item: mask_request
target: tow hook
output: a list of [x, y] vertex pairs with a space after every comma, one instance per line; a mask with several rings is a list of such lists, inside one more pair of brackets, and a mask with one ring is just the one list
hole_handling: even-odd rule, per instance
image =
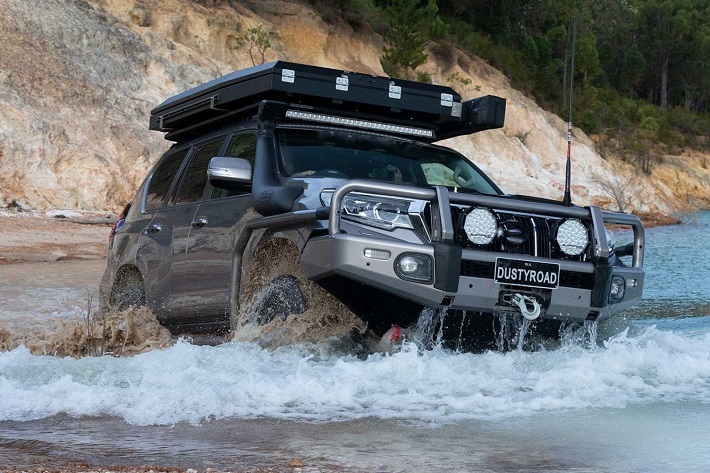
[[[516, 293], [512, 297], [510, 301], [519, 307], [522, 315], [526, 319], [532, 321], [536, 319], [540, 316], [541, 310], [540, 305], [535, 298]], [[528, 308], [532, 305], [532, 309]]]

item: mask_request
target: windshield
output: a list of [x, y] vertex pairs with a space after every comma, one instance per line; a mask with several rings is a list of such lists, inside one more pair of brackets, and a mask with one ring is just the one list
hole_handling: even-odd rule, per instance
[[407, 140], [372, 133], [325, 129], [310, 129], [278, 128], [277, 132], [281, 161], [282, 172], [288, 177], [327, 177], [349, 179], [367, 179], [425, 187], [437, 185], [473, 190], [485, 194], [499, 194], [494, 185], [474, 166], [463, 157], [447, 149], [414, 142]]

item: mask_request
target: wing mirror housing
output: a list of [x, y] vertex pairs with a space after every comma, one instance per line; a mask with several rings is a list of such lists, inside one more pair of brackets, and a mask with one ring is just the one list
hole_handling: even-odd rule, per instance
[[242, 158], [228, 157], [213, 157], [210, 161], [207, 172], [210, 184], [214, 187], [230, 190], [233, 190], [238, 187], [243, 187], [244, 184], [251, 184], [253, 171], [251, 163], [247, 160]]

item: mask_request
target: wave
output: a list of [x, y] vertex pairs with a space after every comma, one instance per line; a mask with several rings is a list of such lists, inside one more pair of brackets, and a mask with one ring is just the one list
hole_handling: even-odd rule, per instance
[[430, 423], [446, 423], [469, 419], [507, 418], [592, 407], [619, 408], [634, 404], [657, 402], [690, 402], [710, 403], [710, 333], [692, 336], [659, 330], [652, 326], [631, 335], [628, 329], [591, 348], [569, 343], [555, 350], [471, 353], [456, 353], [438, 348], [421, 352], [414, 343], [405, 343], [396, 353], [371, 355], [365, 359], [343, 353], [335, 344], [301, 345], [268, 350], [254, 344], [234, 342], [215, 347], [195, 346], [181, 339], [172, 347], [127, 358], [104, 356], [79, 359], [35, 356], [25, 346], [0, 354], [0, 420], [26, 421], [59, 415], [117, 417], [136, 425], [169, 425], [184, 422], [196, 424], [212, 419], [261, 417], [318, 422], [358, 419], [368, 417]]

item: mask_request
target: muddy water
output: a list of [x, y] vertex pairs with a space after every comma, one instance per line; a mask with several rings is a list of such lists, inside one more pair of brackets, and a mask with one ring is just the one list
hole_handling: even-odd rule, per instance
[[121, 312], [114, 310], [103, 313], [98, 312], [98, 281], [105, 265], [100, 261], [85, 261], [17, 264], [0, 266], [0, 280], [3, 284], [0, 294], [0, 350], [7, 351], [22, 346], [30, 350], [33, 354], [76, 357], [108, 354], [117, 356], [130, 355], [168, 346], [171, 338], [168, 330], [160, 325], [149, 310], [132, 308]]
[[90, 297], [98, 305], [98, 284], [105, 267], [105, 262], [96, 260], [72, 260], [53, 263], [33, 263], [0, 265], [0, 324], [12, 330], [36, 328], [40, 328], [53, 321], [70, 319], [81, 315], [87, 308]]
[[[78, 359], [35, 356], [23, 348], [0, 354], [0, 465], [61, 467], [76, 461], [98, 468], [113, 465], [161, 465], [185, 468], [255, 469], [263, 466], [288, 471], [287, 460], [301, 457], [306, 467], [323, 471], [554, 471], [710, 472], [710, 309], [710, 213], [702, 213], [695, 225], [649, 229], [647, 245], [647, 298], [641, 308], [598, 327], [597, 344], [589, 344], [586, 337], [569, 336], [561, 346], [530, 352], [463, 354], [437, 348], [422, 352], [412, 343], [396, 353], [358, 358], [337, 342], [292, 346], [271, 350], [241, 341], [210, 347], [180, 342], [169, 348], [128, 358], [94, 357]], [[63, 288], [61, 276], [52, 287]]]

